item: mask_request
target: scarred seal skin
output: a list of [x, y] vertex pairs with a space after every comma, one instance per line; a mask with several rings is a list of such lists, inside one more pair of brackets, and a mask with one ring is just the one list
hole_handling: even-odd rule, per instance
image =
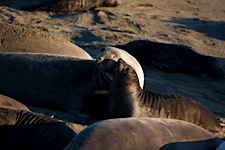
[[76, 135], [76, 133], [62, 122], [56, 119], [52, 118], [39, 114], [28, 111], [22, 110], [15, 110], [3, 108], [0, 108], [0, 130], [1, 134], [0, 139], [0, 149], [4, 150], [13, 149], [19, 149], [48, 150], [52, 149], [57, 150], [62, 150]]
[[212, 112], [208, 108], [201, 104], [191, 99], [185, 97], [174, 95], [167, 94], [157, 93], [143, 89], [139, 86], [139, 82], [138, 77], [134, 69], [123, 60], [119, 59], [117, 63], [115, 76], [114, 76], [109, 95], [108, 109], [110, 116], [114, 118], [117, 117], [140, 117], [145, 116], [161, 118], [166, 118], [177, 119], [187, 121], [193, 123], [206, 129], [212, 132], [218, 132], [222, 130], [221, 126]]
[[217, 137], [208, 131], [200, 127], [188, 122], [174, 119], [160, 118], [138, 117], [134, 117], [130, 118], [108, 119], [91, 125], [79, 133], [70, 143], [65, 149], [66, 150], [126, 150], [166, 150], [197, 150], [201, 149], [208, 150], [214, 150], [224, 141]]

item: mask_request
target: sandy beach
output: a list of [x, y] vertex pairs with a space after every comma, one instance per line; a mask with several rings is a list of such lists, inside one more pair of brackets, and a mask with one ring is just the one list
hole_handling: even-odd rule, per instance
[[[101, 48], [105, 46], [114, 46], [120, 44], [124, 44], [131, 41], [143, 39], [158, 42], [177, 44], [188, 46], [200, 54], [217, 57], [224, 63], [225, 55], [225, 6], [223, 1], [219, 0], [210, 1], [202, 0], [172, 0], [168, 1], [148, 0], [122, 0], [122, 4], [116, 7], [98, 7], [92, 10], [88, 10], [83, 12], [59, 13], [44, 11], [25, 11], [8, 6], [0, 6], [0, 22], [4, 22], [16, 25], [20, 25], [35, 28], [55, 35], [66, 40], [68, 40], [82, 48], [95, 58]], [[216, 116], [225, 117], [225, 80], [217, 80], [209, 78], [203, 76], [199, 77], [191, 75], [179, 73], [166, 73], [149, 66], [143, 66], [145, 77], [145, 88], [153, 91], [180, 95], [189, 97], [203, 104], [213, 111]]]

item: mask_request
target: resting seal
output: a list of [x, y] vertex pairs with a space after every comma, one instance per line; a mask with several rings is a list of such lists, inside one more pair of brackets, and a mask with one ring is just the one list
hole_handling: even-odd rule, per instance
[[214, 150], [224, 141], [211, 133], [204, 129], [200, 127], [190, 123], [183, 121], [174, 119], [158, 118], [138, 117], [136, 118], [129, 118], [111, 119], [95, 123], [91, 125], [79, 133], [70, 143], [65, 149], [66, 150], [105, 150], [144, 150], [150, 149], [153, 150], [198, 150], [202, 149], [207, 150]]
[[216, 57], [214, 57], [202, 55], [194, 51], [190, 48], [182, 45], [179, 45], [163, 43], [156, 42], [145, 40], [136, 40], [126, 44], [115, 46], [117, 47], [125, 50], [135, 57], [140, 63], [142, 65], [152, 65], [152, 66], [165, 72], [174, 72], [191, 74], [196, 75], [206, 74], [207, 76], [214, 77], [224, 77], [225, 75], [224, 71], [221, 66], [220, 68], [220, 63], [218, 62]]
[[27, 111], [21, 110], [14, 110], [10, 109], [0, 108], [0, 134], [1, 132], [0, 141], [0, 149], [19, 149], [46, 150], [55, 149], [62, 150], [72, 139], [77, 134], [73, 130], [68, 127], [62, 122], [56, 119], [52, 118], [39, 114]]
[[[43, 107], [50, 108], [63, 111], [68, 112], [72, 114], [77, 114], [78, 112], [87, 113], [85, 110], [89, 110], [91, 109], [86, 109], [83, 107], [89, 107], [92, 109], [96, 109], [96, 111], [102, 111], [102, 109], [99, 109], [101, 101], [105, 100], [110, 84], [98, 70], [95, 60], [89, 60], [76, 58], [74, 57], [45, 54], [40, 54], [8, 53], [0, 53], [0, 66], [1, 70], [0, 77], [0, 93], [1, 93], [17, 100], [28, 106]], [[105, 107], [102, 108], [106, 111]]]
[[107, 7], [111, 7], [116, 6], [121, 4], [121, 0], [40, 0], [19, 0], [15, 1], [9, 0], [7, 0], [3, 2], [3, 5], [6, 5], [14, 8], [19, 9], [30, 11], [35, 11], [35, 10], [39, 11], [43, 11], [62, 12], [66, 13], [71, 12], [79, 12], [91, 9], [97, 7], [105, 6]]
[[69, 41], [55, 35], [51, 34], [47, 31], [46, 31], [32, 27], [30, 27], [23, 25], [18, 25], [5, 23], [1, 22], [0, 25], [0, 52], [16, 52], [37, 53], [49, 53], [53, 54], [66, 55], [73, 56], [84, 59], [93, 59], [86, 51], [74, 44]]
[[29, 108], [23, 104], [18, 101], [15, 100], [11, 98], [4, 95], [0, 94], [0, 108], [6, 108], [18, 110], [25, 110], [29, 111]]
[[[98, 65], [98, 67], [99, 69], [105, 71], [103, 72], [107, 72], [110, 74], [106, 74], [109, 79], [112, 80], [114, 71], [112, 71], [115, 63], [111, 61], [108, 62], [108, 60], [113, 60], [116, 62], [119, 58], [121, 58], [127, 62], [128, 64], [134, 68], [138, 76], [140, 85], [143, 89], [144, 85], [144, 75], [143, 70], [141, 66], [137, 60], [131, 55], [125, 51], [124, 50], [109, 46], [102, 49], [101, 48], [101, 53], [98, 55], [96, 60]], [[108, 64], [103, 64], [102, 65], [102, 61], [105, 60], [104, 62]], [[107, 65], [108, 70], [105, 70], [105, 68]]]
[[140, 87], [138, 77], [134, 69], [123, 60], [119, 58], [118, 63], [116, 67], [116, 72], [112, 82], [109, 97], [108, 108], [109, 114], [113, 117], [138, 117], [145, 116], [163, 118], [169, 118], [182, 120], [190, 122], [200, 126], [212, 132], [217, 132], [222, 130], [221, 126], [212, 112], [207, 108], [201, 104], [191, 99], [180, 96], [158, 93], [153, 92], [145, 90]]

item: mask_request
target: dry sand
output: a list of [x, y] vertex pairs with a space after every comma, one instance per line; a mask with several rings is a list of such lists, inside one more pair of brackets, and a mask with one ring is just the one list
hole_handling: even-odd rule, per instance
[[[185, 45], [189, 46], [194, 50], [202, 54], [207, 55], [225, 58], [225, 6], [223, 1], [219, 0], [172, 0], [168, 1], [150, 0], [123, 0], [121, 5], [117, 7], [101, 7], [91, 10], [79, 13], [57, 13], [41, 11], [28, 12], [19, 10], [5, 6], [0, 6], [0, 22], [7, 22], [13, 24], [19, 24], [48, 30], [48, 31], [58, 35], [76, 44], [86, 50], [91, 56], [95, 57], [99, 50], [104, 46], [120, 44], [124, 44], [133, 40], [141, 39], [145, 39], [153, 41]], [[189, 97], [194, 99], [205, 105], [209, 108], [218, 116], [225, 117], [225, 80], [215, 80], [204, 77], [197, 77], [190, 75], [175, 73], [165, 73], [148, 66], [143, 66], [145, 75], [145, 88], [155, 91], [160, 92], [177, 94]]]

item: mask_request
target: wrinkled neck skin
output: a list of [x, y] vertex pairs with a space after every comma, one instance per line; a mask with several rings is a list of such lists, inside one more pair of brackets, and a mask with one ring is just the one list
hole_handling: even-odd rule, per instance
[[133, 116], [136, 110], [134, 109], [136, 104], [135, 100], [137, 96], [138, 93], [142, 91], [141, 87], [140, 87], [138, 78], [135, 78], [131, 79], [125, 75], [116, 75], [113, 80], [110, 90], [108, 106], [109, 113], [112, 118], [121, 117], [129, 117]]

